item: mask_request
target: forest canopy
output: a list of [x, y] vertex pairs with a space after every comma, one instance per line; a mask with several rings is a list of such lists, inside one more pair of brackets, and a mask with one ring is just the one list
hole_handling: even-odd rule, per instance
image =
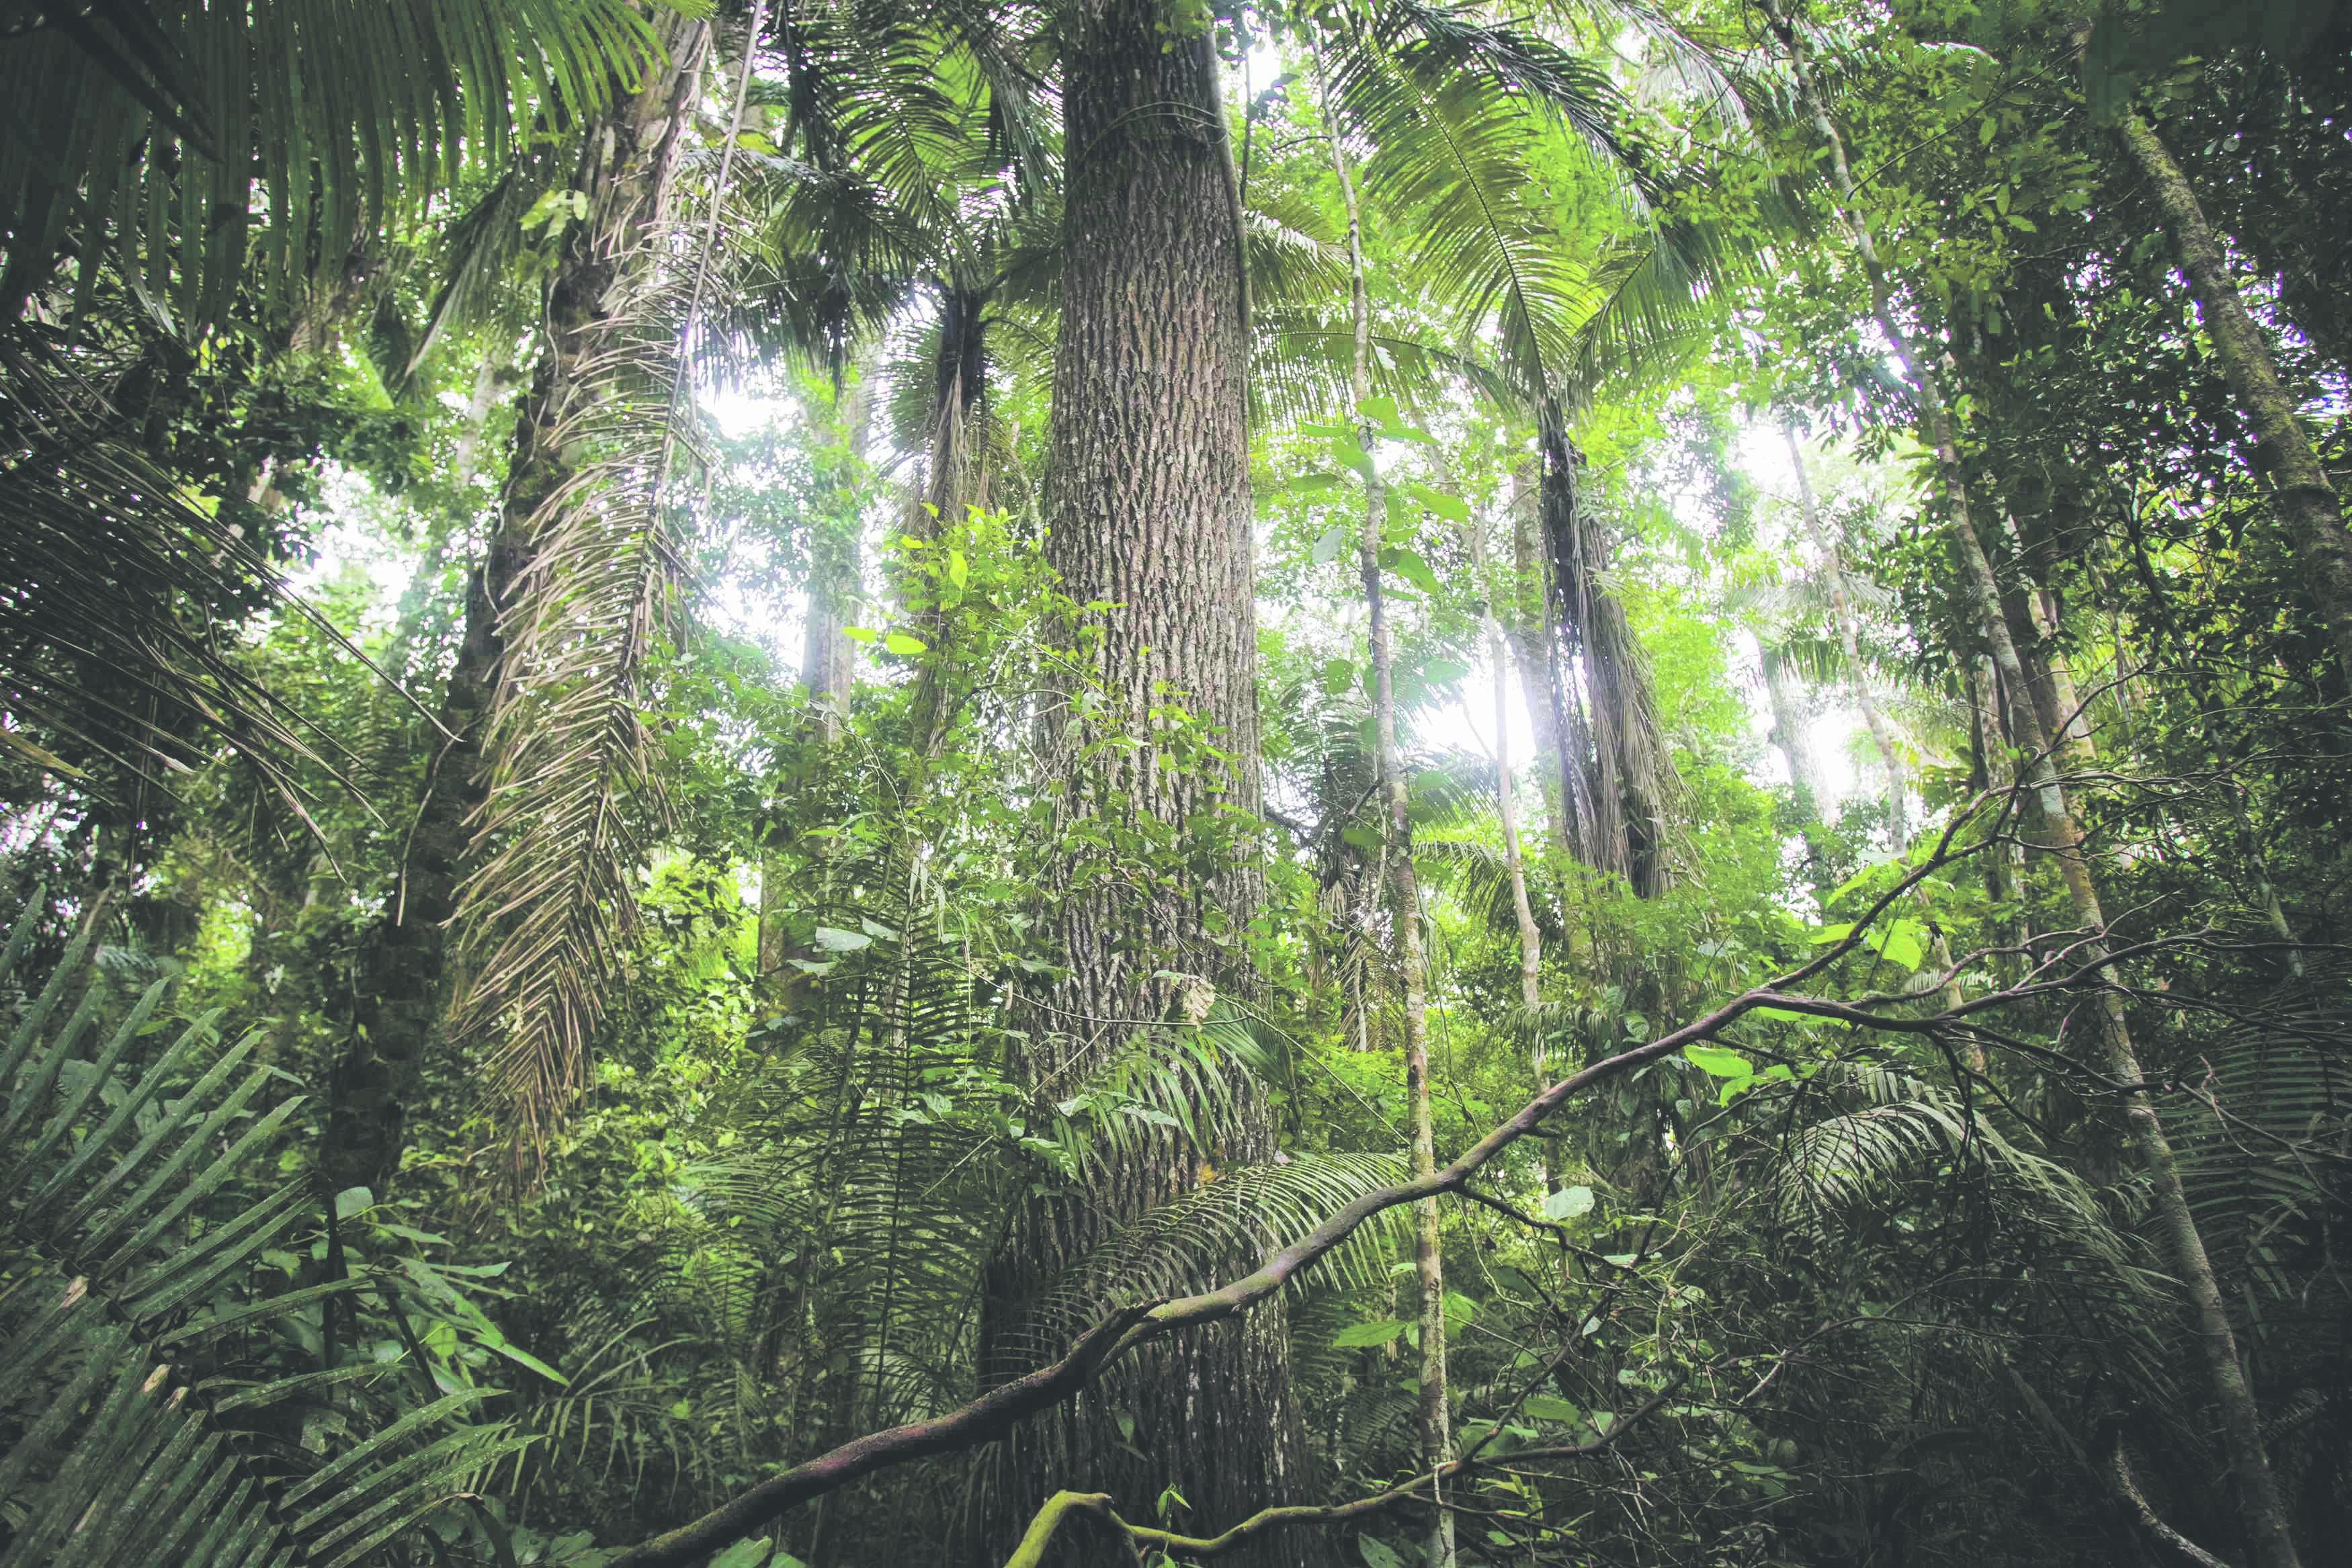
[[773, 1568], [1347, 1568], [2317, 1564], [2352, 1530], [2352, 9], [2324, 0], [17, 0], [0, 28], [0, 1564]]

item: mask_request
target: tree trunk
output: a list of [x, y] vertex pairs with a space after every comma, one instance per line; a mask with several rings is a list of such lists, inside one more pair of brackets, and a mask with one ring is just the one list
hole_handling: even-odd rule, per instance
[[501, 509], [480, 568], [469, 577], [464, 636], [446, 689], [425, 784], [406, 839], [389, 905], [363, 939], [354, 962], [351, 1034], [331, 1079], [321, 1167], [333, 1190], [366, 1185], [380, 1197], [399, 1166], [408, 1110], [449, 994], [447, 924], [469, 856], [472, 818], [486, 796], [480, 768], [483, 731], [503, 663], [499, 620], [530, 549], [529, 524], [569, 467], [552, 437], [571, 402], [587, 390], [587, 367], [606, 346], [619, 305], [614, 287], [625, 263], [641, 252], [640, 237], [661, 216], [709, 31], [707, 23], [666, 13], [658, 27], [667, 57], [612, 114], [584, 128], [573, 188], [590, 193], [591, 218], [572, 233], [549, 286], [545, 311], [550, 339], [521, 406]]
[[[2000, 678], [1990, 655], [1979, 655], [1966, 676], [1973, 710], [1972, 729], [1978, 750], [1979, 772], [1974, 782], [1979, 789], [2004, 790], [2014, 786], [2013, 769], [2006, 758], [2012, 743], [2003, 718]], [[1994, 960], [1995, 972], [2010, 977], [2021, 972], [2021, 956], [2030, 936], [2020, 889], [2024, 851], [2013, 834], [1989, 851], [1985, 865], [1987, 896], [1994, 904], [2012, 911], [2001, 926], [2001, 940], [2019, 954]]]
[[[1482, 623], [1494, 682], [1495, 751], [1497, 773], [1497, 808], [1519, 941], [1521, 1006], [1531, 1011], [1540, 1004], [1541, 932], [1532, 910], [1519, 835], [1517, 786], [1509, 741], [1510, 653], [1499, 608], [1507, 602], [1505, 588], [1492, 567], [1484, 527], [1475, 518], [1465, 530], [1486, 604]], [[1549, 1061], [1543, 1035], [1531, 1032], [1530, 1073], [1538, 1088], [1549, 1083]], [[1538, 1145], [1536, 1174], [1539, 1191], [1550, 1191], [1549, 1140]]]
[[2152, 127], [2135, 110], [2117, 127], [2121, 141], [2146, 176], [2174, 237], [2229, 384], [2259, 440], [2262, 457], [2275, 484], [2279, 507], [2305, 580], [2347, 678], [2352, 678], [2352, 536], [2347, 536], [2341, 504], [2299, 419], [2294, 400], [2281, 382], [2268, 340], [2245, 308], [2241, 290], [2209, 225], [2193, 189]]
[[1549, 559], [1552, 632], [1559, 648], [1557, 678], [1580, 687], [1555, 695], [1563, 736], [1562, 793], [1577, 824], [1572, 852], [1596, 870], [1622, 878], [1637, 897], [1654, 897], [1672, 884], [1665, 841], [1671, 767], [1643, 655], [1622, 607], [1599, 579], [1606, 550], [1581, 503], [1575, 469], [1579, 461], [1557, 407], [1548, 410], [1538, 428], [1544, 465], [1537, 499], [1541, 529]]
[[[1359, 538], [1359, 570], [1367, 610], [1385, 843], [1392, 881], [1391, 928], [1402, 988], [1406, 1091], [1412, 1115], [1412, 1168], [1416, 1177], [1429, 1176], [1435, 1168], [1427, 1030], [1427, 975], [1409, 809], [1409, 785], [1397, 731], [1392, 643], [1380, 561], [1389, 509], [1387, 489], [1369, 455], [1363, 466], [1365, 509]], [[1418, 1406], [1422, 1469], [1433, 1473], [1452, 1456], [1439, 1206], [1433, 1197], [1416, 1205], [1416, 1272], [1421, 1290]], [[1370, 397], [1370, 319], [1360, 211], [1342, 139], [1331, 120], [1328, 87], [1324, 92], [1326, 132], [1348, 220], [1353, 352], [1350, 388], [1359, 407]], [[1437, 1508], [1427, 1557], [1433, 1568], [1451, 1568], [1454, 1561], [1454, 1514], [1443, 1506]], [[1359, 426], [1360, 444], [1368, 455], [1375, 445], [1373, 428], [1368, 422]]]
[[856, 643], [843, 634], [859, 602], [863, 567], [861, 504], [865, 477], [865, 453], [870, 434], [873, 382], [879, 366], [879, 352], [871, 349], [856, 362], [855, 379], [842, 388], [824, 429], [827, 438], [822, 513], [811, 528], [808, 603], [801, 685], [817, 710], [823, 740], [836, 739], [856, 674]]
[[[851, 624], [862, 581], [862, 506], [874, 385], [881, 360], [877, 343], [858, 358], [852, 381], [840, 387], [832, 408], [823, 419], [811, 410], [807, 426], [827, 437], [816, 471], [823, 487], [811, 531], [808, 597], [800, 685], [815, 716], [805, 739], [821, 747], [837, 742], [856, 678], [856, 644], [842, 630]], [[792, 954], [783, 922], [786, 847], [779, 838], [761, 855], [758, 958], [759, 998], [763, 1009], [788, 1010], [797, 972], [786, 972]]]
[[[1539, 1004], [1539, 968], [1541, 936], [1529, 898], [1518, 824], [1517, 794], [1509, 735], [1510, 653], [1504, 631], [1494, 609], [1495, 591], [1490, 583], [1483, 622], [1489, 661], [1493, 670], [1498, 815], [1502, 831], [1503, 849], [1519, 938], [1522, 1006], [1531, 1009]], [[1483, 580], [1490, 577], [1483, 531], [1473, 525], [1472, 540], [1476, 567]], [[1546, 1082], [1544, 1062], [1539, 1053], [1535, 1064], [1538, 1083]]]
[[983, 452], [976, 444], [985, 397], [985, 294], [950, 287], [940, 304], [940, 340], [934, 365], [935, 382], [923, 497], [929, 508], [917, 527], [928, 533], [934, 515], [941, 521], [960, 520], [967, 507], [988, 507], [988, 476]]
[[[2263, 1447], [2260, 1411], [2243, 1369], [2218, 1282], [2186, 1196], [2173, 1152], [2137, 1059], [2114, 972], [2104, 964], [2105, 923], [2079, 831], [2053, 763], [2047, 735], [2030, 696], [2012, 702], [2012, 719], [2029, 762], [2026, 781], [2040, 803], [2049, 848], [2058, 863], [2078, 922], [2089, 935], [2075, 949], [2096, 968], [2098, 1019], [2110, 1078], [2134, 1087], [2120, 1094], [2129, 1138], [2151, 1183], [2157, 1214], [2171, 1242], [2174, 1263], [2189, 1292], [2210, 1396], [2220, 1415], [2232, 1480], [2255, 1568], [2300, 1568], [2283, 1500]], [[1894, 318], [1888, 277], [1857, 207], [1844, 146], [1809, 70], [1801, 37], [1782, 17], [1776, 0], [1763, 0], [1779, 35], [1791, 53], [1800, 94], [1826, 146], [1840, 212], [1855, 242], [1871, 287], [1874, 318], [1920, 397], [1922, 433], [1943, 476], [1951, 539], [1975, 618], [1985, 632], [1996, 666], [2013, 695], [2032, 691], [2000, 602], [1999, 585], [1969, 514], [1968, 496], [1947, 403], [1934, 371], [1916, 354]]]
[[[934, 392], [921, 499], [911, 508], [908, 533], [927, 539], [964, 522], [971, 510], [990, 506], [989, 476], [983, 444], [986, 396], [984, 340], [986, 296], [950, 287], [940, 305], [940, 340], [934, 363]], [[910, 706], [910, 752], [909, 802], [920, 795], [952, 721], [945, 684], [951, 622], [934, 601], [935, 587], [919, 576], [909, 576], [901, 595], [915, 609], [908, 619], [916, 635], [934, 651], [920, 669]]]
[[[1048, 739], [1063, 760], [1064, 810], [1192, 833], [1258, 806], [1255, 592], [1237, 215], [1213, 56], [1205, 37], [1168, 37], [1154, 25], [1170, 13], [1143, 0], [1094, 0], [1065, 22], [1066, 256], [1049, 444], [1050, 561], [1071, 599], [1112, 604], [1089, 646], [1103, 703], [1091, 715], [1074, 712], [1075, 690], [1049, 706]], [[1307, 1444], [1290, 1385], [1285, 1315], [1263, 1311], [1144, 1347], [1088, 1392], [1027, 1424], [1008, 1443], [982, 1510], [975, 1562], [1002, 1563], [1038, 1505], [1065, 1487], [1108, 1492], [1122, 1510], [1143, 1514], [1172, 1486], [1188, 1528], [1223, 1524], [1306, 1495]], [[1244, 935], [1264, 897], [1246, 844], [1199, 848], [1200, 887], [1143, 890], [1073, 880], [1052, 901], [1068, 972], [1037, 1012], [1034, 1054], [1013, 1066], [1040, 1090], [1097, 1063], [1130, 1033], [1128, 1021], [1197, 1009], [1207, 987], [1166, 976], [1183, 973], [1244, 994], [1254, 988]], [[1028, 1200], [992, 1269], [982, 1328], [984, 1378], [1033, 1365], [1021, 1309], [1128, 1220], [1208, 1178], [1200, 1150], [1168, 1135], [1116, 1161], [1081, 1193]], [[1217, 727], [1232, 768], [1172, 767], [1152, 711], [1172, 701]], [[1274, 1127], [1254, 1082], [1235, 1082], [1243, 1111], [1218, 1155], [1238, 1165], [1271, 1156]], [[1265, 1567], [1326, 1561], [1319, 1537], [1288, 1531], [1233, 1559]], [[1099, 1542], [1055, 1547], [1065, 1561], [1101, 1561]], [[1134, 741], [1084, 757], [1086, 744], [1110, 735]]]
[[1771, 743], [1780, 751], [1800, 811], [1808, 824], [1819, 819], [1819, 809], [1812, 761], [1804, 731], [1802, 682], [1780, 647], [1770, 643], [1759, 643], [1761, 669], [1772, 720]]

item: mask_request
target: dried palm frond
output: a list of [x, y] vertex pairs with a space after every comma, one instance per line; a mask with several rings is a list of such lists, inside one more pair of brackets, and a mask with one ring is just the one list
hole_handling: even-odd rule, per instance
[[677, 534], [680, 513], [662, 495], [677, 408], [689, 279], [681, 268], [656, 274], [636, 292], [600, 352], [572, 369], [571, 394], [546, 437], [551, 448], [577, 455], [524, 526], [529, 549], [499, 621], [505, 662], [483, 741], [488, 792], [475, 831], [488, 857], [460, 888], [457, 920], [464, 977], [451, 1012], [452, 1031], [496, 1034], [491, 1079], [517, 1118], [509, 1135], [524, 1168], [587, 1080], [590, 1042], [635, 923], [637, 873], [668, 819], [654, 734], [640, 715], [661, 657], [679, 638], [685, 553]]

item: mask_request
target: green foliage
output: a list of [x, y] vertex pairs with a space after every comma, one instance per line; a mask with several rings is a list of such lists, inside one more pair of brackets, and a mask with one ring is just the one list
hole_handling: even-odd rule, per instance
[[[1132, 606], [1071, 603], [1045, 568], [1045, 528], [1087, 525], [1043, 470], [1056, 363], [1063, 41], [1054, 18], [1012, 7], [772, 11], [698, 351], [793, 357], [712, 399], [730, 434], [666, 423], [667, 382], [615, 373], [562, 434], [581, 477], [539, 523], [528, 593], [501, 622], [468, 596], [494, 511], [518, 344], [593, 212], [567, 131], [625, 85], [664, 23], [606, 5], [389, 7], [339, 36], [442, 68], [381, 83], [341, 51], [266, 94], [287, 7], [39, 20], [10, 57], [40, 136], [9, 142], [5, 849], [27, 987], [0, 1061], [0, 1559], [593, 1564], [865, 1433], [930, 1420], [1058, 1356], [1119, 1303], [1241, 1278], [1350, 1202], [1399, 1179], [1413, 1107], [1405, 1092], [1400, 922], [1427, 952], [1432, 1115], [1441, 1161], [1474, 1145], [1543, 1085], [1703, 1019], [1728, 995], [1813, 964], [1787, 998], [1603, 1071], [1438, 1218], [1465, 1560], [1999, 1564], [2129, 1559], [2144, 1526], [2114, 1500], [2118, 1454], [2168, 1527], [2238, 1561], [2247, 1555], [2182, 1282], [2149, 1171], [2090, 1039], [2101, 991], [2120, 998], [2310, 1561], [2346, 1531], [2343, 681], [2248, 425], [2104, 116], [2129, 103], [2176, 144], [2328, 462], [2345, 456], [2341, 52], [2321, 7], [2255, 19], [2184, 2], [2075, 18], [2042, 5], [1685, 7], [1672, 34], [1410, 5], [1176, 16], [1223, 52], [1240, 102], [1232, 215], [1249, 270], [1260, 730], [1218, 729], [1163, 689], [1139, 725], [1100, 666]], [[495, 802], [452, 852], [503, 925], [462, 950], [488, 1033], [423, 1045], [396, 1173], [385, 1191], [315, 1191], [328, 1108], [365, 1103], [352, 1080], [354, 995], [420, 864], [413, 823], [447, 738], [352, 657], [358, 648], [429, 702], [462, 639], [505, 628]], [[1280, 1294], [1310, 1479], [1299, 1500], [1342, 1504], [1423, 1474], [1421, 1307], [1407, 1206], [1387, 1211]], [[2121, 957], [2081, 967], [2084, 932], [2032, 800], [2016, 792], [2020, 705], [1950, 551], [1918, 391], [1882, 341], [1887, 320], [1933, 365], [2017, 647], [2053, 703], [2063, 673], [2085, 733], [2059, 759]], [[724, 1549], [720, 1561], [845, 1567], [970, 1555], [1001, 1450], [880, 1471]], [[1056, 1008], [1072, 899], [1140, 912], [1263, 879], [1264, 913], [1170, 946], [1146, 916], [1099, 936], [1161, 998], [1100, 1051]], [[1363, 476], [1383, 479], [1382, 605], [1394, 649], [1419, 907], [1396, 907], [1378, 797], [1356, 539]], [[549, 1114], [537, 1184], [491, 1193], [491, 1153], [518, 1130], [485, 1089], [519, 1015]], [[1372, 396], [1342, 391], [1354, 351], [1328, 110], [1363, 178]], [[1168, 821], [1113, 780], [1255, 765], [1261, 807]], [[1637, 758], [1654, 856], [1639, 880], [1595, 851], [1603, 762]], [[1420, 1505], [1329, 1533], [1340, 1559], [1425, 1561]], [[858, 677], [819, 697], [795, 682], [821, 589]], [[1008, 1240], [1040, 1214], [1092, 1228], [1071, 1267], [1045, 1273]], [[1234, 1500], [1189, 1486], [1120, 1509], [1214, 1532]], [[1801, 44], [1855, 182], [1833, 201], [1821, 126], [1791, 89]], [[1504, 852], [1496, 686], [1508, 711], [1521, 887]], [[1136, 1409], [1100, 1412], [1132, 1451], [1160, 1439]], [[1150, 1167], [1171, 1177], [1139, 1208], [1106, 1187]], [[657, 517], [647, 496], [674, 435], [679, 483]]]
[[[477, 1418], [494, 1389], [463, 1382], [414, 1402], [367, 1397], [369, 1385], [394, 1385], [402, 1355], [425, 1378], [421, 1350], [393, 1344], [391, 1357], [336, 1364], [333, 1324], [372, 1289], [399, 1321], [398, 1296], [414, 1284], [463, 1303], [429, 1267], [412, 1263], [406, 1275], [336, 1268], [307, 1283], [268, 1288], [268, 1267], [313, 1217], [309, 1183], [257, 1186], [254, 1168], [302, 1104], [255, 1055], [252, 1038], [224, 1050], [211, 1013], [172, 1036], [155, 1011], [172, 982], [159, 979], [116, 1020], [83, 941], [27, 999], [0, 1063], [9, 1092], [0, 1134], [0, 1244], [7, 1258], [5, 1358], [0, 1358], [0, 1515], [7, 1563], [150, 1562], [259, 1557], [337, 1566], [378, 1559], [452, 1503], [467, 1479], [522, 1446], [506, 1427]], [[20, 916], [0, 967], [15, 981], [38, 909]]]

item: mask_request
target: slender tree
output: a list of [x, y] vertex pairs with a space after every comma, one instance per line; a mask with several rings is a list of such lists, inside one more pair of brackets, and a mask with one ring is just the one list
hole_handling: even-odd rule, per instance
[[666, 12], [658, 27], [663, 54], [606, 114], [583, 127], [572, 188], [587, 193], [589, 216], [571, 228], [545, 292], [546, 343], [519, 411], [507, 484], [482, 562], [469, 576], [463, 641], [445, 690], [436, 744], [387, 906], [363, 940], [353, 967], [352, 1023], [331, 1082], [321, 1165], [336, 1189], [364, 1185], [379, 1191], [398, 1168], [409, 1109], [425, 1051], [439, 1029], [448, 998], [449, 925], [467, 869], [476, 818], [488, 796], [483, 752], [490, 710], [505, 672], [506, 617], [535, 546], [534, 528], [547, 500], [562, 487], [572, 465], [561, 433], [596, 385], [595, 362], [609, 350], [625, 303], [622, 286], [643, 257], [643, 237], [662, 218], [707, 46], [708, 23]]
[[2155, 1202], [2191, 1306], [2210, 1396], [2220, 1416], [2243, 1526], [2260, 1568], [2300, 1568], [2281, 1493], [2264, 1451], [2260, 1411], [2245, 1372], [2215, 1272], [2184, 1188], [2173, 1148], [2135, 1051], [2116, 974], [2105, 962], [2106, 925], [2080, 828], [2053, 760], [2057, 751], [2030, 695], [2031, 685], [2000, 603], [2000, 586], [1970, 515], [1967, 484], [1939, 376], [1919, 356], [1894, 314], [1890, 279], [1858, 204], [1843, 140], [1822, 97], [1801, 30], [1790, 23], [1776, 0], [1761, 0], [1792, 65], [1803, 107], [1825, 146], [1838, 210], [1865, 268], [1874, 318], [1918, 396], [1922, 433], [1941, 474], [1950, 542], [1973, 622], [1982, 630], [1997, 669], [2012, 695], [2011, 719], [2027, 758], [2026, 783], [2041, 810], [2046, 841], [2085, 937], [2079, 951], [2098, 967], [2097, 1016], [2106, 1070], [2116, 1083], [2131, 1143], [2154, 1188]]
[[2268, 339], [2246, 308], [2242, 290], [2206, 218], [2194, 189], [2153, 126], [2136, 110], [2127, 110], [2117, 128], [2117, 137], [2143, 176], [2173, 238], [2229, 384], [2254, 433], [2305, 581], [2348, 678], [2352, 676], [2352, 536], [2347, 533], [2342, 504], [2296, 412], [2296, 402], [2281, 381]]
[[[1423, 948], [1423, 911], [1412, 849], [1408, 783], [1398, 734], [1392, 637], [1381, 576], [1390, 498], [1373, 455], [1376, 425], [1360, 416], [1357, 443], [1363, 454], [1364, 511], [1358, 536], [1359, 575], [1366, 607], [1384, 852], [1390, 876], [1391, 943], [1402, 991], [1405, 1089], [1412, 1120], [1412, 1167], [1416, 1177], [1427, 1177], [1435, 1168], [1427, 1025], [1428, 970]], [[1432, 1198], [1416, 1207], [1415, 1268], [1420, 1292], [1418, 1408], [1422, 1468], [1433, 1474], [1452, 1456], [1445, 1339], [1444, 1285], [1438, 1204]], [[1360, 411], [1370, 397], [1371, 313], [1366, 273], [1362, 215], [1344, 138], [1330, 115], [1328, 88], [1323, 92], [1326, 136], [1346, 215], [1353, 348], [1349, 387]], [[1453, 1515], [1440, 1501], [1428, 1552], [1435, 1568], [1452, 1568], [1455, 1547]]]

